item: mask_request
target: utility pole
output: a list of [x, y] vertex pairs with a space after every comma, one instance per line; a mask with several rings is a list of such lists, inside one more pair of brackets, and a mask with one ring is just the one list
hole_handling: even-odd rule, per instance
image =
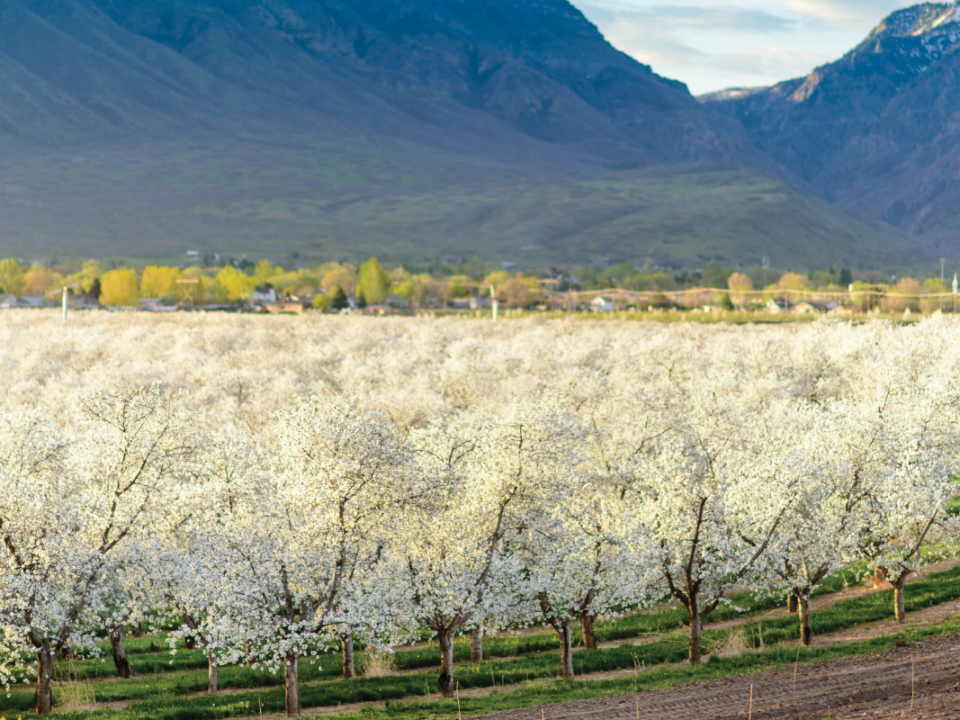
[[59, 291], [62, 295], [61, 303], [62, 307], [62, 318], [65, 325], [68, 315], [68, 291], [73, 288], [77, 287], [80, 283], [75, 283], [61, 289], [47, 293], [48, 296], [57, 294]]
[[945, 284], [944, 271], [946, 259], [942, 257], [940, 258], [941, 266], [941, 282], [940, 305], [940, 310], [942, 313], [943, 307], [943, 301], [942, 286]]

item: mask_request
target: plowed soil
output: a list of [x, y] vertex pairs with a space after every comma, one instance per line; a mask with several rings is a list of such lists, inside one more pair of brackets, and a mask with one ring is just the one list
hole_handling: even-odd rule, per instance
[[747, 675], [618, 697], [574, 702], [483, 716], [483, 720], [637, 720], [731, 720], [751, 717], [750, 695], [753, 687], [752, 719], [757, 720], [841, 720], [866, 717], [884, 720], [960, 720], [960, 636], [950, 636], [935, 641], [899, 648], [879, 657], [863, 656], [800, 666], [794, 670]]

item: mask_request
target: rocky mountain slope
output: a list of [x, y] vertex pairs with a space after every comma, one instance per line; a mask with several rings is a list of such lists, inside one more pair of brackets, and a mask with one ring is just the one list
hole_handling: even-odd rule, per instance
[[960, 3], [928, 3], [896, 12], [883, 21], [858, 47], [836, 62], [814, 70], [809, 76], [760, 90], [728, 91], [703, 98], [706, 105], [741, 121], [756, 146], [801, 176], [837, 204], [871, 214], [914, 234], [921, 235], [933, 251], [956, 255], [960, 249], [955, 227], [960, 216]]
[[[137, 0], [7, 0], [0, 5], [0, 209], [7, 246], [24, 249], [103, 248], [103, 253], [168, 254], [182, 244], [228, 253], [251, 250], [258, 239], [276, 252], [351, 253], [352, 238], [389, 242], [400, 226], [432, 253], [473, 254], [484, 237], [516, 238], [517, 249], [557, 244], [555, 260], [642, 259], [641, 223], [621, 219], [636, 216], [637, 204], [611, 207], [608, 218], [621, 220], [615, 252], [589, 236], [589, 224], [576, 203], [552, 203], [595, 175], [677, 163], [742, 164], [804, 188], [804, 181], [750, 142], [741, 120], [697, 102], [681, 83], [663, 78], [613, 48], [568, 0]], [[879, 243], [890, 250], [891, 231], [838, 218], [811, 224], [785, 214], [786, 233], [853, 222], [858, 249]], [[510, 227], [503, 227], [504, 204], [521, 195], [526, 203]], [[765, 250], [720, 249], [708, 253], [753, 262]], [[730, 195], [735, 217], [750, 216], [749, 191]], [[404, 220], [390, 229], [381, 220], [402, 206]], [[681, 239], [690, 232], [674, 222], [665, 235]], [[438, 201], [436, 189], [459, 196], [452, 206]], [[454, 208], [473, 225], [456, 229]], [[863, 259], [863, 251], [841, 248], [838, 253]], [[722, 206], [710, 223], [726, 226]], [[637, 232], [636, 248], [621, 241]], [[560, 241], [586, 232], [587, 241]]]

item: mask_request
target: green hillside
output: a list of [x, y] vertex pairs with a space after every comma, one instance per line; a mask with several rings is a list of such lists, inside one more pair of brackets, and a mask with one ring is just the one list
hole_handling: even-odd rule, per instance
[[422, 147], [338, 145], [307, 138], [288, 139], [287, 144], [260, 144], [249, 138], [183, 148], [176, 145], [143, 147], [117, 146], [71, 154], [33, 155], [0, 159], [0, 208], [3, 212], [2, 245], [6, 253], [29, 259], [56, 253], [63, 256], [154, 258], [177, 256], [190, 249], [227, 255], [284, 258], [295, 252], [305, 259], [362, 259], [374, 253], [386, 261], [480, 257], [527, 266], [614, 260], [689, 267], [715, 258], [729, 265], [754, 265], [765, 255], [775, 267], [820, 268], [835, 263], [856, 268], [915, 263], [923, 256], [916, 242], [887, 226], [862, 222], [757, 170], [723, 165], [690, 165], [618, 171], [581, 168], [518, 170], [516, 166], [446, 153], [425, 153]]

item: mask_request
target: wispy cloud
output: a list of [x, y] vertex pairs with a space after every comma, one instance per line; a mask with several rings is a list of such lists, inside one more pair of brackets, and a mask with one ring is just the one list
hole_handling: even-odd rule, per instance
[[745, 33], [758, 32], [781, 32], [790, 31], [796, 25], [796, 21], [760, 10], [729, 6], [725, 7], [703, 7], [668, 5], [647, 7], [619, 12], [618, 17], [632, 21], [645, 20], [660, 23], [669, 23], [675, 27], [691, 28], [709, 31], [721, 29], [734, 30]]

